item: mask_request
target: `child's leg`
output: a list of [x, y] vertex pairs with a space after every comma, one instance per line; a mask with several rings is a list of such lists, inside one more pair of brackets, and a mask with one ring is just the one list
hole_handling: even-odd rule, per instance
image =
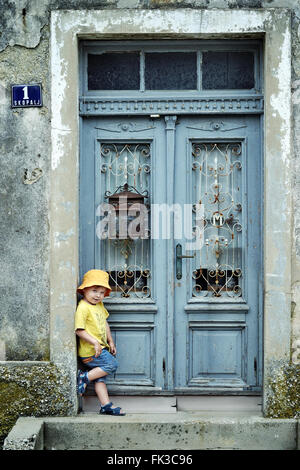
[[[95, 390], [101, 405], [104, 406], [110, 403], [110, 399], [109, 398], [105, 381], [105, 378], [107, 375], [115, 372], [117, 368], [117, 362], [114, 356], [111, 355], [108, 351], [104, 349], [99, 357], [95, 358], [91, 361], [88, 362], [87, 366], [92, 368], [87, 372], [87, 378], [89, 382], [94, 381], [95, 383]], [[113, 410], [116, 407], [112, 407]]]
[[109, 374], [103, 370], [99, 367], [96, 367], [88, 371], [88, 380], [91, 381], [92, 381], [105, 376]]
[[105, 382], [95, 382], [95, 391], [100, 402], [101, 406], [103, 406], [110, 402], [108, 394], [107, 387]]
[[100, 380], [101, 382], [105, 381], [105, 376], [109, 373], [103, 370], [99, 367], [95, 367], [91, 369], [91, 370], [83, 372], [81, 370], [78, 376], [78, 381], [77, 385], [78, 389], [78, 394], [83, 395], [86, 389], [87, 384], [90, 382]]
[[[102, 365], [103, 369], [99, 366], [89, 371], [88, 376], [90, 380], [95, 380], [95, 391], [99, 400], [101, 407], [109, 404], [110, 400], [107, 389], [106, 382], [106, 376], [115, 372], [117, 368], [117, 362], [114, 356], [111, 355], [108, 351], [104, 350], [100, 356], [103, 355], [101, 359], [102, 359]], [[111, 409], [120, 408], [112, 406]], [[121, 408], [120, 410], [121, 414], [122, 412]]]
[[[101, 407], [106, 405], [111, 402], [110, 401], [107, 389], [106, 384], [105, 382], [95, 382], [95, 389], [96, 393], [101, 405]], [[123, 411], [120, 407], [120, 412], [122, 415], [123, 413]], [[116, 407], [112, 406], [111, 409], [119, 408], [119, 407]]]

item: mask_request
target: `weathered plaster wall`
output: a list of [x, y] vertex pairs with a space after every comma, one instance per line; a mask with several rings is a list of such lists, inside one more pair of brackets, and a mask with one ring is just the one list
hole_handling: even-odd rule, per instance
[[[49, 129], [49, 53], [48, 46], [49, 28], [45, 27], [39, 34], [41, 40], [32, 48], [17, 46], [7, 46], [0, 54], [0, 91], [1, 177], [0, 194], [1, 198], [0, 211], [1, 216], [0, 259], [1, 284], [0, 309], [1, 360], [45, 360], [49, 358], [49, 310], [48, 306], [49, 302], [49, 257], [48, 234], [49, 230], [48, 213], [49, 187], [48, 179], [50, 138]], [[44, 101], [44, 108], [10, 109], [10, 84], [38, 82], [43, 83]]]
[[292, 169], [293, 173], [293, 217], [294, 223], [292, 228], [294, 242], [292, 250], [292, 306], [291, 310], [292, 328], [292, 359], [294, 363], [300, 363], [300, 6], [295, 2], [296, 7], [293, 13], [292, 46], [292, 89], [293, 93], [292, 97], [293, 109], [293, 133], [294, 155], [294, 164]]
[[[293, 175], [293, 226], [289, 228], [293, 233], [294, 244], [292, 253], [291, 356], [285, 364], [274, 361], [274, 373], [270, 380], [274, 382], [270, 389], [270, 412], [287, 414], [283, 405], [300, 384], [294, 380], [300, 360], [300, 169], [299, 161], [300, 141], [300, 5], [297, 0], [103, 0], [2, 0], [0, 7], [0, 152], [1, 159], [0, 174], [0, 213], [1, 217], [0, 254], [1, 291], [0, 300], [0, 360], [15, 361], [50, 360], [49, 275], [50, 261], [49, 257], [50, 151], [51, 140], [50, 123], [50, 58], [49, 37], [50, 11], [58, 9], [111, 9], [134, 8], [138, 9], [215, 8], [290, 8], [292, 12], [292, 73], [293, 95], [293, 143], [295, 152], [291, 171]], [[10, 105], [10, 87], [12, 83], [41, 82], [43, 86], [43, 108], [11, 110]], [[1, 375], [0, 391], [14, 381], [12, 376]], [[299, 411], [299, 401], [289, 407], [294, 417]], [[280, 398], [278, 392], [283, 376], [287, 377]], [[18, 373], [15, 368], [15, 384], [19, 384]]]

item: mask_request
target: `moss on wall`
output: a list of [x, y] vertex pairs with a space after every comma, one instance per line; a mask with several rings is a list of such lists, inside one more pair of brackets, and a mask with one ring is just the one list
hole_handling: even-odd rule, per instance
[[15, 365], [10, 364], [6, 365], [0, 365], [0, 449], [5, 438], [17, 420], [21, 416], [33, 416], [37, 417], [46, 416], [65, 416], [72, 413], [72, 404], [69, 397], [70, 393], [70, 381], [65, 372], [58, 369], [58, 367], [51, 363], [37, 364], [32, 365], [27, 363], [19, 363]]
[[291, 363], [278, 366], [278, 364], [272, 367], [272, 373], [269, 377], [267, 384], [268, 390], [265, 413], [265, 417], [272, 418], [300, 418], [300, 365]]

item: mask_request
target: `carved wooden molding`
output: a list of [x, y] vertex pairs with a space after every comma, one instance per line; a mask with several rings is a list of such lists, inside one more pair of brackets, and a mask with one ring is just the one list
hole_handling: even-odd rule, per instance
[[262, 95], [249, 95], [234, 97], [230, 96], [226, 97], [211, 97], [172, 99], [166, 100], [157, 98], [153, 99], [148, 98], [144, 99], [122, 99], [116, 98], [112, 99], [98, 98], [93, 97], [89, 98], [81, 98], [79, 101], [79, 109], [80, 115], [110, 115], [147, 114], [189, 114], [226, 113], [243, 114], [252, 113], [256, 114], [263, 113], [264, 104]]

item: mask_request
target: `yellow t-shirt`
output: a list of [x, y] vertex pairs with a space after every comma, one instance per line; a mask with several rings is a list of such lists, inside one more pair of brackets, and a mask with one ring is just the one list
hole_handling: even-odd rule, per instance
[[[109, 315], [102, 302], [100, 302], [95, 305], [90, 304], [82, 299], [79, 303], [75, 315], [75, 329], [84, 329], [89, 334], [99, 341], [102, 347], [106, 347], [109, 349], [107, 342], [106, 327], [106, 320]], [[78, 356], [83, 357], [93, 356], [95, 352], [94, 346], [81, 338], [79, 338]]]

